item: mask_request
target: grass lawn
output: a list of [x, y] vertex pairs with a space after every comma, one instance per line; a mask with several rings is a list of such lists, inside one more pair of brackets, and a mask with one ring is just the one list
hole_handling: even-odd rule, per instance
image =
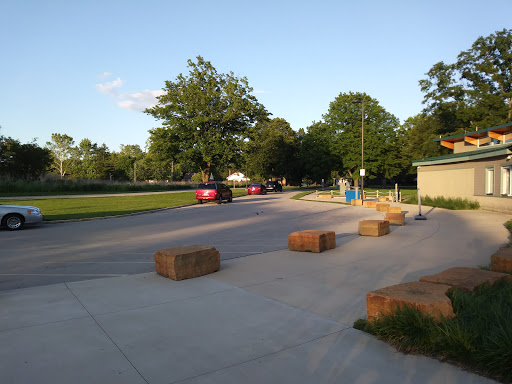
[[[39, 198], [27, 200], [0, 200], [0, 204], [32, 205], [40, 208], [44, 216], [44, 221], [88, 218], [121, 215], [177, 206], [196, 203], [195, 195], [195, 191], [185, 192], [163, 194], [156, 194], [142, 195], [136, 194], [128, 196], [82, 197], [80, 198]], [[233, 189], [233, 197], [240, 196], [247, 194], [245, 189]]]

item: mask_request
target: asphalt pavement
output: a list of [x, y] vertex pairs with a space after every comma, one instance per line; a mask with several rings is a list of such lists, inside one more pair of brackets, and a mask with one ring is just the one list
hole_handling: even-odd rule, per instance
[[418, 207], [402, 206], [407, 213], [405, 227], [392, 227], [389, 235], [377, 238], [357, 236], [357, 224], [360, 218], [378, 218], [383, 214], [372, 209], [319, 202], [289, 201], [297, 207], [322, 204], [322, 210], [338, 210], [341, 223], [332, 221], [333, 217], [314, 221], [315, 228], [308, 228], [308, 216], [304, 217], [303, 229], [336, 229], [337, 248], [319, 254], [294, 252], [283, 247], [222, 261], [219, 272], [198, 278], [176, 282], [151, 272], [108, 278], [69, 282], [0, 292], [0, 383], [9, 383], [357, 383], [492, 383], [492, 381], [424, 356], [403, 354], [371, 336], [352, 328], [353, 322], [366, 314], [366, 292], [387, 286], [417, 280], [420, 276], [436, 273], [453, 266], [474, 266], [488, 263], [491, 254], [508, 240], [508, 232], [502, 224], [511, 218], [504, 214], [482, 211], [451, 211], [423, 207], [424, 221], [414, 221]]

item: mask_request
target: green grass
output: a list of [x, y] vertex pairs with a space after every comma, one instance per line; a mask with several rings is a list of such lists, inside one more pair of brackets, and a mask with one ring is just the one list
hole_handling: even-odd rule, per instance
[[[43, 213], [45, 221], [89, 218], [121, 215], [197, 203], [194, 190], [189, 192], [183, 192], [164, 194], [159, 194], [120, 196], [94, 197], [62, 198], [40, 198], [25, 200], [0, 200], [0, 204], [8, 204], [31, 205], [39, 207]], [[232, 189], [234, 197], [247, 194], [245, 189]]]
[[291, 197], [291, 199], [298, 200], [299, 200], [303, 197], [310, 194], [316, 192], [313, 190], [310, 190], [306, 191], [296, 194], [295, 195]]
[[512, 382], [512, 282], [503, 280], [491, 286], [486, 284], [471, 293], [456, 289], [450, 295], [456, 317], [450, 320], [443, 319], [439, 324], [431, 317], [411, 307], [406, 306], [396, 310], [393, 314], [382, 317], [371, 323], [361, 320], [355, 322], [354, 327], [372, 334], [396, 347], [399, 351], [419, 353], [458, 364], [470, 370], [503, 382]]
[[[452, 198], [438, 197], [432, 198], [428, 196], [421, 197], [421, 204], [433, 207], [437, 207], [449, 209], [454, 210], [474, 210], [479, 209], [480, 205], [478, 202], [460, 198]], [[409, 204], [418, 204], [417, 195], [413, 195], [408, 198], [404, 203]]]

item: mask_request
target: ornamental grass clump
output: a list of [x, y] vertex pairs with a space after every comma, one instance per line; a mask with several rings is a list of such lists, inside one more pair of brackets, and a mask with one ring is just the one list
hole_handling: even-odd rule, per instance
[[[438, 197], [432, 198], [428, 196], [421, 197], [421, 204], [429, 206], [442, 208], [454, 210], [475, 210], [480, 208], [480, 204], [476, 201], [471, 201], [467, 199], [458, 198], [454, 198]], [[417, 196], [411, 196], [403, 203], [412, 204], [418, 204]]]
[[394, 345], [398, 350], [406, 352], [416, 352], [456, 363], [468, 369], [505, 383], [512, 382], [512, 282], [504, 279], [492, 285], [483, 285], [474, 292], [468, 292], [456, 289], [449, 294], [456, 317], [449, 320], [443, 319], [438, 323], [430, 316], [421, 312], [415, 308], [405, 306], [397, 309], [393, 314], [382, 316], [371, 324], [359, 319], [354, 326]]

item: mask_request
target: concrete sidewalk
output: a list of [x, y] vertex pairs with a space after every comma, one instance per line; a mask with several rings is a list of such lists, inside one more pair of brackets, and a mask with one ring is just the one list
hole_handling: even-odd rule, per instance
[[509, 216], [485, 211], [457, 212], [435, 209], [427, 212], [428, 221], [413, 221], [416, 212], [408, 212], [405, 227], [393, 227], [389, 235], [378, 238], [356, 236], [357, 222], [346, 224], [355, 230], [337, 234], [337, 248], [319, 254], [292, 252], [287, 249], [224, 261], [217, 273], [194, 279], [176, 282], [151, 273], [30, 288], [0, 293], [0, 383], [357, 383], [486, 383], [491, 381], [429, 358], [399, 353], [385, 343], [352, 328], [353, 321], [366, 316], [365, 292], [390, 285], [417, 280], [420, 276], [439, 272], [449, 267], [488, 264], [490, 255], [507, 240], [508, 231], [502, 226]]

